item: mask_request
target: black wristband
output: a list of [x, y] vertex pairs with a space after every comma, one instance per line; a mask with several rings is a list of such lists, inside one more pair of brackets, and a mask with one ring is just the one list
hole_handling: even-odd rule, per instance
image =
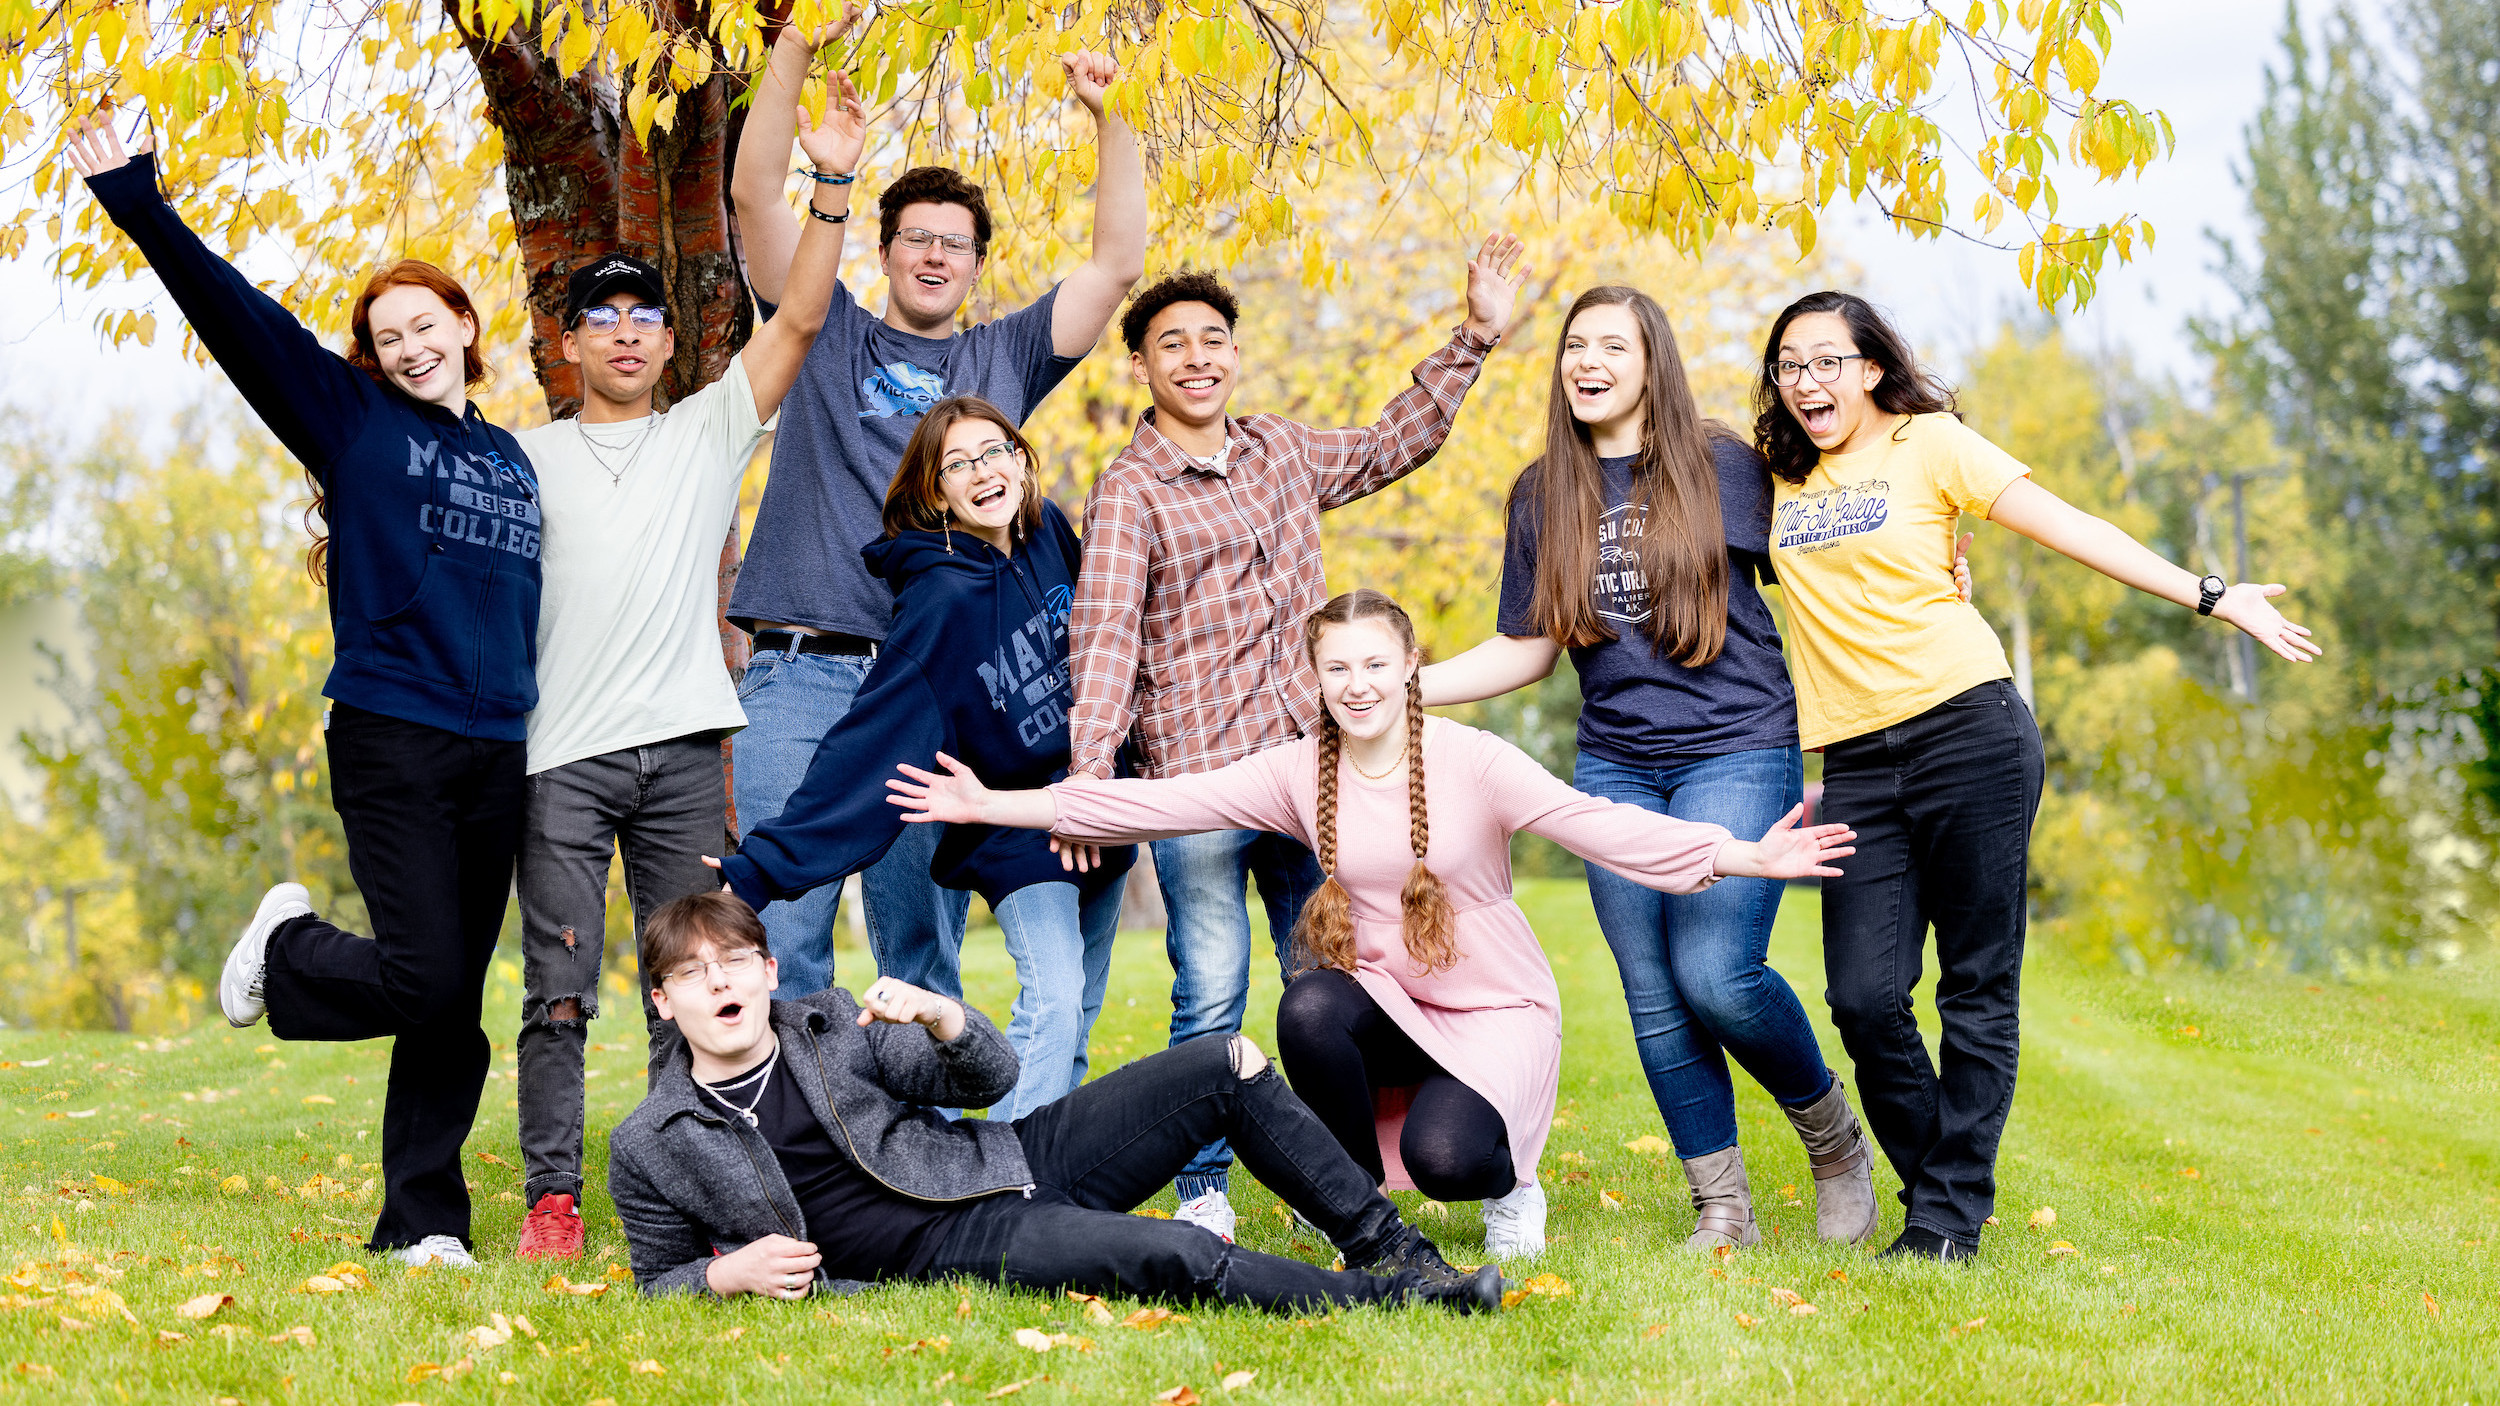
[[856, 179], [855, 174], [830, 174], [810, 168], [802, 173], [819, 184], [839, 186], [851, 185]]
[[816, 209], [811, 203], [807, 207], [807, 213], [814, 219], [831, 224], [841, 224], [847, 222], [849, 215], [847, 211], [841, 214], [828, 214]]

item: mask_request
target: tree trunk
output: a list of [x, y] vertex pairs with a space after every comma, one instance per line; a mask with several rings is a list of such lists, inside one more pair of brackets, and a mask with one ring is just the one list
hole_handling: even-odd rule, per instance
[[[589, 69], [565, 79], [527, 26], [516, 26], [503, 42], [461, 31], [486, 93], [489, 116], [503, 135], [508, 202], [526, 274], [533, 365], [553, 416], [576, 414], [582, 401], [579, 371], [561, 355], [566, 280], [574, 268], [615, 251], [643, 257], [661, 269], [677, 336], [676, 350], [660, 381], [659, 402], [663, 408], [719, 378], [752, 331], [752, 309], [738, 265], [727, 179], [744, 110], [732, 112], [730, 82], [715, 59], [715, 76], [678, 97], [674, 127], [664, 132], [654, 126], [648, 150], [636, 142], [624, 117], [623, 92], [606, 76]], [[718, 577], [719, 630], [725, 660], [734, 675], [746, 664], [749, 639], [724, 616], [740, 563], [734, 524], [720, 558]], [[704, 12], [699, 0], [662, 0], [653, 19], [672, 30], [702, 33]], [[458, 0], [445, 0], [445, 12], [459, 28]], [[730, 753], [725, 741], [722, 750], [726, 796]]]

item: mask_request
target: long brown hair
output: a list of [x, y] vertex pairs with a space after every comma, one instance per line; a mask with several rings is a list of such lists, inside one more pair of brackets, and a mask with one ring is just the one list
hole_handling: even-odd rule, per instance
[[1776, 475], [1792, 485], [1805, 483], [1822, 454], [1781, 398], [1774, 372], [1786, 330], [1798, 316], [1832, 312], [1845, 320], [1860, 356], [1884, 373], [1870, 395], [1877, 408], [1893, 416], [1958, 411], [1956, 394], [1946, 382], [1920, 363], [1910, 343], [1865, 299], [1843, 291], [1822, 291], [1797, 299], [1778, 315], [1766, 340], [1756, 391], [1755, 445]]
[[[391, 385], [376, 356], [369, 310], [378, 298], [396, 286], [423, 287], [439, 296], [449, 309], [478, 332], [463, 350], [463, 385], [473, 388], [488, 379], [488, 368], [480, 349], [484, 325], [464, 287], [443, 269], [422, 260], [403, 259], [376, 269], [353, 305], [351, 317], [352, 342], [346, 354], [346, 361], [386, 387]], [[308, 467], [305, 474], [313, 495], [302, 520], [313, 540], [307, 552], [307, 571], [315, 582], [325, 585], [330, 536], [326, 530], [327, 489]]]
[[1643, 388], [1641, 445], [1631, 472], [1631, 500], [1644, 516], [1644, 531], [1629, 550], [1646, 582], [1649, 610], [1641, 625], [1654, 650], [1694, 667], [1711, 663], [1724, 647], [1729, 591], [1726, 540], [1710, 432], [1698, 412], [1675, 338], [1660, 304], [1635, 288], [1607, 284], [1580, 294], [1565, 317], [1552, 368], [1544, 451], [1515, 481], [1509, 500], [1534, 522], [1538, 547], [1531, 618], [1539, 630], [1570, 647], [1583, 647], [1618, 637], [1597, 612], [1592, 583], [1602, 559], [1598, 540], [1602, 471], [1590, 430], [1572, 414], [1565, 350], [1575, 322], [1591, 307], [1618, 306], [1628, 309], [1641, 335], [1646, 366]]
[[1037, 454], [1004, 411], [982, 397], [966, 395], [943, 398], [925, 412], [906, 446], [884, 502], [881, 525], [888, 538], [909, 530], [941, 530], [947, 525], [947, 508], [942, 485], [945, 441], [951, 428], [965, 420], [983, 420], [995, 425], [1022, 456], [1024, 495], [1011, 526], [1017, 540], [1029, 539], [1038, 531], [1042, 518], [1042, 497], [1036, 485]]
[[[1416, 977], [1448, 969], [1461, 957], [1454, 943], [1454, 914], [1445, 887], [1425, 862], [1429, 841], [1423, 735], [1425, 719], [1418, 673], [1410, 677], [1406, 689], [1407, 755], [1411, 850], [1415, 859], [1401, 894], [1403, 941]], [[1350, 896], [1337, 877], [1337, 819], [1342, 733], [1333, 716], [1323, 708], [1318, 751], [1317, 800], [1318, 861], [1328, 880], [1304, 906], [1295, 931], [1296, 944], [1312, 965], [1352, 972], [1356, 963]], [[1306, 654], [1314, 658], [1322, 634], [1329, 628], [1364, 620], [1388, 621], [1410, 657], [1418, 650], [1411, 619], [1393, 599], [1376, 590], [1360, 589], [1338, 595], [1308, 616], [1305, 628]]]

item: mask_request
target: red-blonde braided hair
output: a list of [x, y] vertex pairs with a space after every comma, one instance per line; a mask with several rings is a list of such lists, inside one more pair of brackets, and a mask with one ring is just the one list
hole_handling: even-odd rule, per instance
[[[1411, 850], [1415, 859], [1401, 894], [1403, 940], [1415, 977], [1448, 969], [1461, 957], [1454, 944], [1454, 916], [1446, 889], [1425, 862], [1430, 840], [1424, 761], [1424, 716], [1419, 674], [1409, 678], [1406, 690], [1407, 762]], [[1337, 817], [1343, 734], [1333, 716], [1323, 709], [1319, 735], [1317, 777], [1318, 862], [1328, 877], [1322, 888], [1305, 904], [1295, 930], [1296, 942], [1310, 965], [1352, 972], [1356, 959], [1350, 896], [1337, 877]], [[1369, 588], [1338, 595], [1309, 616], [1305, 628], [1306, 653], [1314, 659], [1322, 635], [1330, 628], [1365, 620], [1388, 621], [1409, 657], [1419, 649], [1410, 617], [1389, 596]]]

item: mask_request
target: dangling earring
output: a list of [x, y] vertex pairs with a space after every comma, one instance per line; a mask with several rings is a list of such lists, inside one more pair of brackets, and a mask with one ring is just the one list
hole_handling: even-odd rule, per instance
[[948, 554], [952, 554], [951, 537], [951, 509], [942, 509], [942, 532], [945, 542], [945, 548]]

